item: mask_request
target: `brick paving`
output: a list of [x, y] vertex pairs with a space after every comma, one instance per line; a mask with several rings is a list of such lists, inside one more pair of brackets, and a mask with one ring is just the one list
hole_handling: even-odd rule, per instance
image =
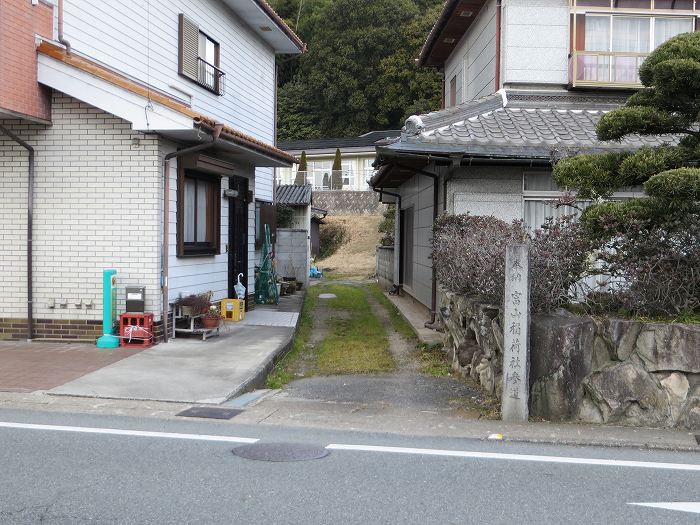
[[142, 351], [142, 348], [97, 349], [94, 344], [25, 342], [0, 342], [0, 391], [9, 392], [33, 392], [39, 390], [48, 390], [64, 384]]

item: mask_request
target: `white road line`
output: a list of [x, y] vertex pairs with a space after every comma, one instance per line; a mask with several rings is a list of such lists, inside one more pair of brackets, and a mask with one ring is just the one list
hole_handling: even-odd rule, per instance
[[700, 514], [700, 502], [657, 502], [653, 503], [628, 503], [631, 505], [641, 506], [671, 510], [695, 513]]
[[236, 443], [255, 443], [259, 441], [258, 439], [229, 436], [177, 433], [104, 428], [50, 425], [17, 423], [11, 422], [0, 422], [0, 428], [4, 428], [69, 432], [127, 436], [190, 440], [215, 442]]
[[379, 446], [339, 444], [329, 444], [325, 449], [334, 450], [376, 452], [419, 455], [455, 457], [500, 460], [507, 460], [552, 463], [589, 465], [620, 467], [648, 468], [659, 469], [695, 471], [700, 472], [700, 464], [669, 463], [603, 459], [533, 455], [482, 452], [451, 450], [411, 448]]

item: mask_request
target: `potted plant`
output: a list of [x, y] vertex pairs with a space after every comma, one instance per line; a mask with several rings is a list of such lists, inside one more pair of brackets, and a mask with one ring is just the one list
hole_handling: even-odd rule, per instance
[[221, 315], [218, 307], [214, 305], [209, 307], [206, 313], [203, 314], [201, 318], [202, 324], [204, 328], [210, 328], [208, 329], [216, 328], [220, 325], [221, 319]]
[[209, 308], [210, 300], [210, 295], [205, 293], [206, 294], [192, 294], [184, 297], [180, 297], [174, 302], [174, 306], [180, 309], [180, 313], [182, 317], [194, 317], [206, 313]]

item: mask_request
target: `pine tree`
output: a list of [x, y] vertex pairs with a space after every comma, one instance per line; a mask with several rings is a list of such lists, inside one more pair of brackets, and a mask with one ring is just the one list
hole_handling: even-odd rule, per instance
[[307, 162], [306, 152], [302, 150], [294, 184], [297, 185], [306, 185], [308, 167]]
[[331, 181], [331, 190], [342, 190], [343, 183], [342, 162], [341, 153], [339, 147], [336, 151], [334, 159], [332, 168]]
[[[700, 159], [700, 33], [687, 33], [672, 38], [651, 53], [640, 68], [639, 75], [644, 88], [630, 97], [624, 106], [605, 114], [597, 125], [598, 139], [605, 141], [617, 141], [629, 135], [663, 136], [664, 145], [643, 148], [634, 153], [610, 153], [594, 155], [578, 155], [559, 161], [554, 168], [554, 178], [559, 185], [577, 189], [578, 198], [593, 199], [595, 203], [584, 211], [582, 221], [591, 236], [600, 240], [613, 237], [631, 222], [653, 229], [661, 227], [672, 219], [676, 221], [700, 213], [700, 170], [697, 166]], [[627, 187], [642, 185], [647, 197], [615, 202], [605, 200], [615, 192]]]

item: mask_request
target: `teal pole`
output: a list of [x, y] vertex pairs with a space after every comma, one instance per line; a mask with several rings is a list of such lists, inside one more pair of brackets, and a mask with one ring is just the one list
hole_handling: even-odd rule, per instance
[[117, 285], [117, 269], [107, 269], [103, 271], [103, 336], [97, 339], [97, 348], [119, 348], [120, 338], [113, 333], [116, 319]]

